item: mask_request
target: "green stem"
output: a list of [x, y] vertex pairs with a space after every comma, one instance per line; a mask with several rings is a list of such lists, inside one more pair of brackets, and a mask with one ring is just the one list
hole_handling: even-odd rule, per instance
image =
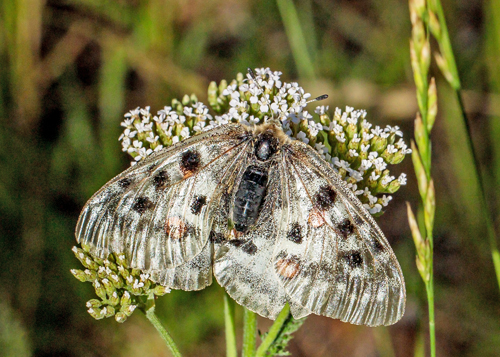
[[244, 325], [243, 342], [242, 357], [252, 357], [255, 355], [256, 347], [256, 343], [257, 323], [256, 314], [253, 312], [245, 308], [244, 311]]
[[287, 0], [277, 0], [277, 4], [284, 26], [285, 30], [300, 77], [305, 79], [312, 80], [316, 78], [314, 70], [313, 60], [311, 59], [304, 34], [298, 14], [293, 1]]
[[280, 313], [271, 327], [268, 332], [268, 333], [257, 350], [255, 356], [256, 357], [265, 357], [266, 353], [269, 348], [274, 342], [281, 332], [284, 324], [289, 317], [290, 313], [290, 307], [287, 303]]
[[224, 297], [224, 304], [225, 326], [226, 348], [226, 353], [227, 357], [237, 357], [237, 350], [235, 330], [234, 315], [234, 302], [225, 292]]
[[160, 334], [170, 350], [173, 356], [178, 357], [182, 357], [181, 353], [170, 335], [160, 321], [155, 313], [155, 307], [153, 299], [151, 305], [151, 299], [148, 299], [148, 303], [149, 307], [146, 309], [145, 314], [146, 316]]
[[477, 153], [472, 140], [471, 131], [468, 118], [467, 117], [461, 94], [459, 90], [455, 90], [455, 91], [462, 115], [463, 120], [466, 128], [466, 134], [468, 147], [472, 155], [473, 163], [474, 163], [476, 179], [479, 184], [479, 186], [481, 193], [481, 204], [486, 213], [485, 215], [487, 232], [495, 271], [498, 285], [500, 289], [500, 254], [496, 238], [496, 233], [494, 227], [492, 215], [487, 202], [485, 190]]
[[430, 278], [428, 282], [426, 282], [426, 288], [428, 304], [429, 322], [430, 347], [430, 351], [431, 357], [436, 357], [436, 346], [435, 323], [434, 300], [434, 289], [433, 278], [432, 263], [431, 268]]

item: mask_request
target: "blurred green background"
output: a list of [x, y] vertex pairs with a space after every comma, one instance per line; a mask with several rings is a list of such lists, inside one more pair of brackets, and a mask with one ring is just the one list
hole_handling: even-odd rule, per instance
[[[407, 2], [400, 0], [298, 0], [259, 0], [105, 1], [93, 0], [1, 0], [0, 13], [0, 356], [170, 356], [160, 338], [139, 311], [122, 325], [112, 319], [96, 321], [86, 312], [85, 302], [94, 296], [92, 285], [79, 283], [68, 270], [81, 267], [70, 249], [75, 244], [74, 227], [82, 205], [102, 184], [129, 165], [118, 141], [123, 114], [132, 108], [150, 106], [154, 113], [172, 100], [194, 92], [205, 103], [209, 80], [231, 79], [248, 67], [266, 67], [283, 72], [283, 81], [298, 81], [311, 95], [330, 94], [325, 105], [366, 109], [370, 121], [378, 125], [399, 125], [409, 144], [417, 107], [409, 56], [410, 21]], [[438, 81], [439, 111], [433, 138], [433, 171], [438, 201], [435, 234], [435, 266], [437, 347], [439, 356], [498, 356], [500, 352], [500, 295], [495, 278], [470, 154], [466, 151], [464, 128], [455, 96], [434, 65], [432, 71]], [[392, 173], [407, 172], [409, 180], [378, 220], [400, 259], [407, 283], [408, 297], [406, 314], [400, 322], [388, 328], [366, 328], [316, 316], [309, 318], [289, 345], [293, 356], [413, 356], [416, 348], [427, 340], [427, 311], [424, 286], [415, 267], [415, 250], [406, 219], [405, 200], [415, 208], [420, 201], [409, 157]], [[498, 189], [500, 181], [500, 5], [499, 1], [447, 0], [443, 3], [464, 89], [465, 105], [484, 174], [490, 207], [498, 222]], [[204, 291], [191, 293], [176, 291], [158, 300], [158, 312], [186, 356], [224, 356], [222, 289], [215, 284]], [[259, 325], [264, 331], [271, 322], [261, 318]]]

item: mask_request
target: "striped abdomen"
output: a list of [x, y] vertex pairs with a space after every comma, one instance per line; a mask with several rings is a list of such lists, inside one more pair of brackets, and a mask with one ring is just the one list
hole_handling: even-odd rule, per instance
[[239, 232], [245, 233], [256, 222], [259, 215], [261, 206], [265, 196], [268, 178], [267, 170], [256, 166], [249, 166], [244, 173], [235, 197], [233, 213], [233, 220], [236, 230]]

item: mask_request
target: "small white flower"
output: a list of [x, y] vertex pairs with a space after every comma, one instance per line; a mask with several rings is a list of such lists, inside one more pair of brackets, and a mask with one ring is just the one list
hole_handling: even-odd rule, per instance
[[309, 140], [306, 135], [303, 131], [300, 131], [297, 135], [297, 139], [298, 139], [307, 144], [309, 141]]
[[148, 136], [146, 138], [147, 141], [151, 143], [155, 143], [157, 140], [158, 142], [159, 136], [155, 136], [153, 132], [149, 132]]
[[325, 145], [321, 143], [317, 143], [315, 145], [315, 149], [321, 154], [325, 154], [323, 153], [327, 152], [327, 149]]
[[340, 168], [342, 168], [346, 170], [348, 170], [350, 169], [349, 165], [350, 166], [348, 162], [344, 160], [340, 160], [337, 158], [333, 158], [337, 160], [335, 160], [334, 164]]
[[356, 157], [360, 155], [356, 152], [357, 151], [353, 149], [349, 149], [348, 154], [348, 156], [352, 157]]
[[390, 125], [387, 125], [385, 129], [386, 132], [390, 134], [393, 133], [398, 136], [402, 137], [403, 135], [403, 133], [398, 126], [391, 127]]
[[363, 179], [363, 174], [357, 170], [350, 169], [349, 172], [350, 177], [354, 178], [357, 182], [362, 181]]
[[380, 177], [380, 175], [378, 175], [374, 172], [376, 171], [372, 171], [369, 178], [370, 178], [371, 181], [377, 181]]
[[133, 288], [136, 289], [142, 288], [144, 285], [144, 283], [139, 281], [140, 280], [136, 279], [133, 284]]
[[381, 183], [383, 186], [387, 185], [395, 179], [395, 177], [393, 176], [387, 175], [382, 178]]
[[363, 159], [359, 168], [358, 169], [358, 170], [363, 171], [365, 171], [372, 167], [372, 162], [368, 160], [364, 159]]
[[325, 115], [329, 108], [329, 106], [317, 106], [315, 110], [315, 113], [319, 115]]
[[187, 127], [185, 127], [181, 130], [180, 135], [183, 138], [181, 139], [189, 138], [190, 136], [189, 128]]
[[399, 177], [398, 178], [399, 183], [402, 185], [406, 185], [407, 181], [407, 177], [405, 173], [401, 173]]
[[386, 149], [388, 153], [389, 154], [393, 154], [398, 152], [398, 151], [395, 147], [394, 145], [389, 144]]
[[342, 143], [345, 143], [346, 139], [344, 134], [343, 132], [338, 135], [336, 135], [337, 142], [338, 141]]
[[388, 195], [390, 196], [383, 195], [383, 196], [380, 200], [381, 204], [385, 207], [387, 206], [392, 199], [392, 196]]
[[380, 136], [384, 133], [382, 129], [378, 126], [377, 126], [373, 129], [371, 129], [371, 132], [373, 135]]
[[262, 96], [258, 102], [260, 106], [260, 111], [263, 113], [267, 113], [269, 110], [269, 94], [264, 94], [266, 95]]

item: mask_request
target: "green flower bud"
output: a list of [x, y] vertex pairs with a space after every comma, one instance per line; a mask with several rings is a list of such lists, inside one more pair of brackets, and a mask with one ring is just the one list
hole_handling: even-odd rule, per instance
[[162, 296], [168, 293], [170, 293], [170, 288], [164, 286], [158, 285], [156, 285], [153, 291], [154, 294], [158, 296]]
[[391, 181], [389, 185], [387, 186], [386, 191], [386, 192], [391, 194], [394, 193], [399, 190], [400, 186], [401, 186], [400, 182], [396, 179], [396, 180]]
[[373, 151], [376, 151], [380, 153], [386, 148], [387, 144], [387, 139], [376, 135], [376, 136], [373, 137], [370, 143], [372, 152]]
[[91, 299], [86, 303], [86, 307], [89, 308], [100, 308], [102, 306], [102, 302], [96, 299]]
[[115, 288], [109, 279], [105, 278], [101, 280], [101, 282], [105, 289], [108, 296], [110, 296], [114, 293], [112, 292], [116, 292], [116, 290]]
[[405, 158], [405, 154], [400, 150], [399, 150], [394, 154], [393, 153], [392, 157], [387, 159], [387, 161], [388, 163], [393, 165], [398, 164]]
[[93, 283], [94, 289], [95, 287], [96, 295], [99, 297], [103, 300], [106, 300], [107, 298], [106, 294], [106, 290], [104, 286], [96, 279]]
[[130, 305], [132, 302], [132, 298], [129, 292], [127, 291], [125, 291], [121, 297], [120, 304], [120, 305], [124, 306], [125, 305]]
[[101, 309], [97, 308], [89, 308], [87, 311], [94, 319], [99, 320], [104, 318], [105, 316], [101, 314]]
[[126, 321], [127, 319], [127, 317], [125, 313], [120, 311], [115, 314], [115, 319], [118, 323], [122, 323]]
[[123, 307], [119, 310], [122, 312], [128, 317], [130, 317], [134, 311], [137, 307], [137, 305], [129, 305], [125, 306], [121, 306]]
[[116, 289], [119, 289], [123, 287], [124, 286], [124, 282], [122, 278], [122, 277], [117, 274], [110, 274], [108, 278], [113, 284]]
[[87, 280], [87, 276], [84, 271], [76, 269], [71, 269], [70, 271], [75, 277], [76, 278], [82, 282], [86, 282]]
[[122, 265], [118, 266], [118, 270], [121, 276], [122, 276], [126, 281], [129, 276], [130, 276], [130, 272], [122, 266], [120, 266]]
[[109, 304], [115, 306], [119, 304], [120, 302], [120, 298], [117, 292], [118, 291], [114, 291], [110, 296], [109, 294]]
[[115, 311], [114, 307], [107, 305], [109, 306], [105, 306], [101, 311], [101, 314], [108, 318], [115, 315]]

